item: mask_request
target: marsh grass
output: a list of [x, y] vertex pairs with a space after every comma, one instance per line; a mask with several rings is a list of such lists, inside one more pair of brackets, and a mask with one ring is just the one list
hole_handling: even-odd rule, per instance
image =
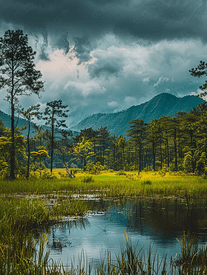
[[[128, 172], [122, 173], [117, 175], [117, 172], [103, 172], [98, 175], [93, 175], [77, 172], [75, 178], [71, 179], [66, 175], [64, 171], [55, 170], [54, 174], [56, 178], [44, 178], [33, 177], [29, 180], [23, 179], [19, 179], [12, 181], [0, 180], [0, 274], [101, 274], [167, 274], [166, 271], [167, 262], [165, 257], [159, 260], [159, 255], [152, 253], [151, 247], [146, 251], [144, 246], [138, 253], [135, 246], [131, 244], [130, 240], [126, 239], [126, 246], [122, 248], [120, 255], [116, 255], [116, 262], [113, 261], [109, 253], [103, 258], [99, 267], [95, 267], [91, 265], [83, 265], [83, 261], [75, 268], [66, 271], [60, 263], [53, 262], [49, 259], [49, 255], [45, 250], [47, 239], [46, 229], [52, 224], [59, 222], [63, 216], [80, 215], [84, 215], [88, 210], [84, 201], [72, 199], [72, 194], [97, 194], [101, 196], [126, 198], [127, 197], [139, 196], [143, 197], [147, 196], [151, 197], [156, 196], [162, 197], [169, 196], [174, 196], [184, 198], [188, 206], [193, 198], [205, 198], [207, 193], [207, 187], [206, 180], [201, 177], [190, 175], [167, 173], [165, 175], [153, 172], [146, 172], [140, 173]], [[180, 242], [181, 248], [181, 256], [175, 260], [171, 262], [171, 270], [168, 274], [206, 274], [206, 265], [207, 249], [203, 248], [199, 250], [192, 238], [186, 239], [186, 235]], [[38, 198], [39, 194], [48, 194], [42, 199]], [[37, 199], [24, 198], [29, 197], [36, 194]], [[64, 194], [64, 198], [60, 194]]]
[[47, 240], [47, 234], [42, 232], [46, 232], [50, 225], [60, 222], [62, 216], [82, 215], [87, 211], [87, 207], [83, 201], [69, 199], [67, 200], [62, 200], [59, 198], [53, 201], [53, 205], [48, 204], [49, 200], [35, 199], [21, 199], [13, 197], [7, 198], [3, 196], [0, 200], [0, 274], [61, 274], [61, 266], [55, 264], [51, 266], [47, 267], [49, 254], [45, 251], [45, 247]]
[[199, 176], [190, 175], [186, 176], [172, 173], [167, 173], [163, 178], [159, 173], [151, 172], [144, 172], [135, 174], [134, 172], [126, 172], [126, 176], [116, 174], [116, 172], [103, 172], [98, 175], [92, 175], [85, 173], [81, 173], [77, 172], [76, 177], [72, 179], [68, 177], [65, 177], [57, 179], [51, 179], [31, 178], [29, 181], [25, 179], [18, 179], [14, 181], [7, 181], [0, 178], [0, 194], [52, 194], [57, 193], [55, 194], [65, 193], [69, 195], [77, 193], [93, 194], [95, 193], [101, 196], [105, 195], [109, 197], [147, 196], [159, 196], [161, 197], [166, 196], [187, 197], [194, 197], [205, 198], [207, 194], [207, 187], [206, 180]]
[[138, 244], [133, 244], [125, 233], [126, 241], [121, 250], [114, 260], [110, 252], [106, 253], [105, 257], [102, 258], [100, 266], [95, 266], [88, 262], [87, 258], [82, 252], [76, 265], [72, 264], [70, 268], [63, 267], [61, 263], [56, 263], [50, 259], [49, 254], [46, 250], [47, 236], [47, 228], [53, 221], [57, 222], [59, 217], [65, 215], [71, 215], [75, 211], [83, 214], [87, 210], [83, 201], [63, 200], [60, 198], [52, 200], [53, 206], [48, 205], [48, 200], [35, 200], [11, 198], [0, 198], [0, 274], [65, 274], [78, 275], [83, 274], [90, 275], [94, 274], [101, 275], [106, 274], [110, 275], [141, 274], [184, 274], [205, 274], [206, 266], [206, 247], [199, 251], [198, 247], [195, 243], [195, 238], [184, 234], [180, 242], [181, 252], [181, 256], [168, 265], [166, 255], [160, 258], [158, 254], [154, 252], [151, 246], [147, 244], [138, 250]]

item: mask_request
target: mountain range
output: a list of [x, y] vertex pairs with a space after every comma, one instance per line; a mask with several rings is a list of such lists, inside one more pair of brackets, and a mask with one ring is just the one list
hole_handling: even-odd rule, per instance
[[[11, 116], [5, 113], [0, 110], [0, 121], [1, 119], [4, 124], [6, 128], [11, 128]], [[25, 126], [27, 126], [27, 122], [26, 120], [21, 118], [15, 117], [15, 126], [19, 126], [17, 127], [21, 128]]]
[[117, 136], [121, 135], [126, 136], [126, 132], [129, 128], [129, 122], [135, 119], [142, 119], [146, 124], [154, 119], [158, 119], [163, 116], [168, 116], [173, 117], [176, 112], [180, 111], [184, 111], [188, 113], [193, 107], [196, 107], [205, 101], [193, 95], [188, 95], [180, 98], [168, 93], [161, 93], [150, 100], [142, 104], [135, 106], [133, 106], [123, 111], [118, 112], [114, 113], [100, 113], [94, 114], [86, 118], [76, 125], [72, 127], [72, 130], [80, 131], [80, 130], [92, 127], [94, 129], [98, 129], [106, 126], [109, 131], [111, 135], [115, 135]]
[[[96, 129], [107, 126], [107, 128], [111, 135], [115, 135], [117, 136], [121, 135], [126, 136], [126, 132], [129, 128], [129, 122], [133, 120], [138, 118], [143, 120], [147, 123], [156, 118], [158, 119], [163, 116], [168, 116], [173, 117], [176, 112], [181, 111], [189, 112], [193, 108], [204, 102], [204, 100], [192, 95], [188, 95], [180, 98], [168, 93], [161, 93], [150, 100], [140, 105], [134, 106], [122, 111], [114, 113], [100, 113], [94, 114], [84, 119], [79, 123], [72, 127], [73, 135], [77, 134], [81, 129], [91, 128]], [[0, 120], [2, 120], [6, 128], [10, 128], [11, 123], [10, 120], [10, 115], [0, 111]], [[27, 125], [27, 121], [24, 119], [15, 117], [16, 124], [18, 121], [18, 127], [23, 127]], [[23, 134], [26, 134], [27, 130], [23, 130]], [[49, 127], [44, 126], [44, 130]]]

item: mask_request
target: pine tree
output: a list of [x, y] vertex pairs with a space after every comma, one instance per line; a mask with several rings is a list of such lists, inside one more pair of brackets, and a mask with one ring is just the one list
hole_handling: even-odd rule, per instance
[[65, 119], [59, 119], [68, 117], [67, 113], [70, 111], [66, 108], [69, 106], [62, 104], [62, 100], [53, 100], [55, 101], [47, 102], [46, 105], [47, 106], [45, 110], [43, 119], [47, 121], [46, 122], [45, 124], [51, 127], [50, 138], [51, 161], [50, 170], [52, 174], [53, 164], [54, 154], [55, 136], [55, 132], [59, 132], [60, 134], [64, 129], [68, 128], [67, 127], [65, 123]]
[[0, 73], [2, 74], [0, 77], [0, 89], [7, 87], [7, 93], [6, 100], [10, 103], [11, 111], [11, 135], [12, 143], [10, 155], [10, 179], [15, 179], [15, 132], [14, 117], [16, 104], [18, 103], [18, 97], [24, 95], [29, 95], [32, 93], [39, 95], [42, 90], [43, 92], [43, 83], [40, 79], [42, 75], [41, 75], [40, 71], [35, 70], [34, 58], [36, 53], [32, 49], [28, 44], [28, 39], [27, 35], [24, 35], [22, 30], [9, 30], [5, 32], [4, 37], [0, 37]]
[[27, 161], [27, 179], [29, 179], [29, 175], [30, 157], [30, 136], [31, 122], [35, 117], [39, 119], [40, 119], [41, 115], [40, 111], [39, 113], [40, 105], [41, 104], [37, 104], [37, 105], [29, 107], [27, 110], [21, 109], [21, 113], [25, 119], [26, 119], [28, 124], [27, 127], [27, 156], [28, 154]]

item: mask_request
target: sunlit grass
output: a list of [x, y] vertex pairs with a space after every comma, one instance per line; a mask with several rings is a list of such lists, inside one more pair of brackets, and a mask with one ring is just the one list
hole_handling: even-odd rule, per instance
[[114, 172], [103, 172], [97, 175], [91, 175], [87, 173], [79, 172], [75, 173], [75, 178], [70, 178], [66, 173], [62, 177], [64, 170], [61, 173], [61, 169], [54, 169], [54, 175], [59, 175], [59, 178], [44, 178], [46, 179], [32, 177], [28, 180], [24, 179], [18, 179], [14, 181], [0, 180], [0, 194], [39, 194], [62, 193], [67, 193], [68, 195], [78, 193], [90, 193], [109, 196], [111, 197], [118, 196], [175, 196], [205, 197], [207, 193], [207, 180], [200, 176], [188, 175], [183, 175], [172, 173], [168, 173], [163, 176], [156, 172], [141, 172], [140, 174], [133, 172], [124, 172], [125, 174]]

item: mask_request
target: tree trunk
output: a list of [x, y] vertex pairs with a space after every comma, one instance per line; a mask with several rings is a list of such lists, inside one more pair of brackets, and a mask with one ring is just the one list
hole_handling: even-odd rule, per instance
[[177, 164], [177, 132], [175, 128], [174, 135], [174, 147], [175, 161], [175, 171], [179, 170], [178, 169]]
[[167, 155], [167, 165], [169, 169], [169, 164], [170, 160], [169, 155], [169, 148], [168, 137], [166, 140], [166, 149], [167, 153], [166, 151]]
[[28, 129], [27, 142], [28, 152], [27, 167], [27, 174], [26, 178], [29, 179], [29, 172], [30, 158], [30, 144], [29, 140], [30, 132], [30, 119], [28, 122]]
[[163, 163], [162, 150], [162, 145], [160, 140], [160, 157], [161, 167], [160, 167], [162, 170]]
[[191, 141], [191, 147], [192, 161], [192, 171], [194, 174], [195, 170], [195, 165], [194, 156], [194, 152], [193, 147], [194, 149], [193, 142], [193, 136], [191, 133], [190, 137]]
[[152, 146], [153, 160], [153, 169], [155, 172], [155, 163], [156, 159], [155, 152], [155, 144], [154, 139], [153, 137]]
[[141, 172], [142, 168], [142, 145], [140, 141], [139, 155], [139, 172]]
[[11, 102], [11, 134], [12, 142], [11, 147], [10, 166], [11, 164], [10, 171], [10, 179], [14, 180], [15, 178], [15, 140], [14, 131], [15, 133], [14, 124], [14, 108], [13, 97], [13, 93], [12, 91]]
[[50, 170], [52, 174], [53, 164], [53, 159], [54, 145], [54, 122], [52, 117], [52, 129], [51, 144], [51, 165]]

